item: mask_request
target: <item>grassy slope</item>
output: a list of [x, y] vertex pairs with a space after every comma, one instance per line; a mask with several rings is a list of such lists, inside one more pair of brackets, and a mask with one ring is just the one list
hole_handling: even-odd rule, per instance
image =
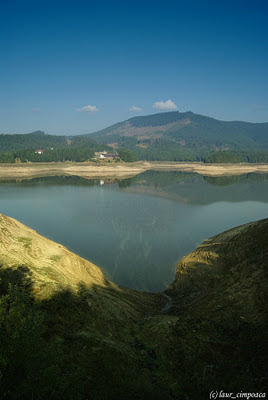
[[208, 398], [209, 391], [220, 389], [251, 391], [261, 390], [264, 384], [264, 361], [265, 299], [266, 288], [265, 263], [267, 259], [268, 220], [251, 223], [216, 236], [204, 242], [197, 250], [186, 257], [178, 265], [178, 271], [174, 282], [167, 291], [169, 307], [163, 308], [165, 301], [164, 296], [139, 292], [118, 287], [107, 280], [96, 266], [70, 252], [62, 246], [42, 237], [35, 232], [14, 220], [1, 215], [0, 221], [1, 235], [0, 253], [2, 265], [0, 269], [1, 291], [4, 292], [7, 281], [26, 283], [37, 297], [40, 309], [47, 313], [47, 335], [49, 339], [57, 336], [63, 339], [64, 361], [63, 372], [69, 379], [62, 395], [63, 399], [122, 399], [147, 399]]
[[[267, 341], [267, 288], [268, 232], [268, 218], [232, 229], [207, 240], [196, 250], [184, 258], [179, 262], [175, 281], [168, 288], [167, 293], [174, 298], [174, 306], [173, 313], [179, 317], [172, 330], [172, 345], [174, 353], [174, 363], [175, 371], [179, 368], [183, 369], [184, 381], [182, 388], [187, 391], [191, 390], [192, 382], [194, 376], [196, 389], [205, 395], [208, 390], [215, 390], [220, 387], [229, 387], [231, 391], [247, 390], [252, 391], [261, 391], [267, 383], [265, 379], [265, 345]], [[197, 393], [192, 393], [193, 398], [198, 398]], [[191, 369], [192, 376], [188, 376]]]
[[[268, 219], [250, 223], [231, 229], [204, 241], [196, 250], [185, 257], [178, 263], [175, 281], [168, 288], [167, 292], [186, 296], [190, 290], [192, 296], [194, 291], [200, 292], [200, 295], [213, 288], [223, 277], [228, 286], [227, 278], [232, 280], [232, 282], [239, 282], [239, 287], [249, 281], [251, 273], [255, 279], [258, 277], [259, 291], [262, 287], [261, 283], [264, 282], [265, 264], [268, 257]], [[245, 290], [244, 299], [248, 294]]]
[[[96, 266], [72, 253], [62, 246], [43, 237], [36, 232], [13, 219], [0, 214], [0, 293], [5, 295], [9, 282], [26, 287], [35, 298], [39, 308], [46, 314], [47, 335], [50, 340], [59, 337], [63, 340], [64, 364], [62, 368], [64, 376], [68, 376], [68, 383], [62, 395], [63, 399], [86, 399], [86, 393], [91, 393], [94, 398], [118, 398], [132, 386], [131, 392], [135, 390], [135, 385], [139, 386], [138, 393], [157, 391], [151, 383], [147, 367], [150, 363], [150, 355], [145, 351], [144, 355], [140, 358], [139, 347], [139, 342], [136, 336], [135, 328], [145, 316], [162, 307], [163, 299], [161, 295], [138, 292], [134, 290], [119, 287], [106, 279], [100, 270]], [[103, 384], [103, 374], [109, 379], [111, 387]], [[146, 373], [140, 376], [140, 365], [145, 367]]]
[[110, 293], [114, 296], [116, 304], [122, 296], [123, 304], [122, 308], [128, 304], [133, 304], [133, 315], [138, 311], [150, 309], [151, 305], [158, 296], [153, 294], [138, 292], [130, 289], [119, 287], [107, 279], [103, 274], [100, 269], [90, 262], [76, 255], [63, 246], [48, 239], [40, 235], [35, 231], [12, 218], [0, 214], [0, 259], [1, 271], [16, 270], [21, 271], [27, 282], [31, 283], [31, 290], [38, 299], [47, 299], [61, 291], [70, 291], [74, 294], [79, 293], [82, 286], [90, 297], [94, 296], [94, 292]]
[[46, 297], [53, 293], [59, 284], [63, 288], [67, 287], [74, 289], [82, 282], [89, 287], [95, 284], [105, 286], [107, 281], [105, 277], [97, 267], [91, 263], [75, 255], [62, 246], [50, 240], [43, 237], [36, 232], [17, 221], [0, 214], [0, 223], [1, 227], [0, 236], [0, 261], [3, 265], [15, 268], [23, 266], [28, 268], [32, 280], [34, 284], [35, 293], [42, 297]]

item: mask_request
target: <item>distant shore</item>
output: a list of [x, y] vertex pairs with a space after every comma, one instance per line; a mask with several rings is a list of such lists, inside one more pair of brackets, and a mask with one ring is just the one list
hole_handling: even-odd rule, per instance
[[140, 162], [131, 163], [117, 163], [107, 164], [101, 163], [99, 164], [86, 162], [84, 163], [62, 162], [54, 163], [30, 163], [0, 164], [0, 179], [28, 179], [38, 177], [66, 175], [73, 176], [77, 176], [85, 178], [119, 178], [123, 179], [137, 175], [148, 170], [172, 170], [188, 172], [193, 172], [207, 176], [229, 176], [255, 172], [256, 173], [268, 173], [268, 164], [209, 164], [194, 162]]

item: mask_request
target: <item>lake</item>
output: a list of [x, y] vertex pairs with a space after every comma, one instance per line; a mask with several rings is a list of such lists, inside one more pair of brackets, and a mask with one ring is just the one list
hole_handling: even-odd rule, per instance
[[164, 290], [173, 281], [178, 260], [193, 250], [207, 238], [238, 225], [267, 217], [268, 213], [268, 174], [250, 174], [228, 177], [204, 177], [195, 173], [147, 171], [133, 178], [119, 181], [103, 180], [91, 180], [68, 176], [40, 178], [21, 181], [0, 181], [0, 212], [17, 219], [41, 234], [66, 246], [74, 252], [91, 261], [102, 269], [108, 278], [118, 284], [137, 289], [156, 292]]

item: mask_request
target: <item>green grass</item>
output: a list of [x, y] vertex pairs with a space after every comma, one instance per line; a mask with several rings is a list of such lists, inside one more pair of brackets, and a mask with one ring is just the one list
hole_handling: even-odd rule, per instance
[[22, 243], [24, 244], [22, 245], [26, 248], [29, 248], [30, 247], [32, 243], [32, 239], [25, 237], [18, 237], [17, 240]]
[[62, 256], [56, 255], [52, 255], [51, 257], [50, 255], [50, 260], [57, 262], [60, 261], [61, 257]]

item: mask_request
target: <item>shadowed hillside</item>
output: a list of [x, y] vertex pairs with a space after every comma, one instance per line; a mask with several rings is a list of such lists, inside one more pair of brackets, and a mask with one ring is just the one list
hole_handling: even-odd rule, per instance
[[264, 391], [267, 384], [265, 371], [267, 364], [265, 356], [265, 347], [267, 343], [267, 302], [268, 218], [232, 229], [207, 240], [196, 250], [184, 258], [178, 263], [177, 272], [175, 280], [166, 291], [173, 299], [173, 314], [179, 316], [173, 328], [174, 339], [177, 345], [172, 344], [174, 353], [175, 369], [184, 368], [184, 384], [185, 390], [190, 390], [191, 384], [191, 378], [188, 374], [189, 369], [196, 380], [196, 385], [200, 387], [201, 391], [207, 388], [231, 387], [232, 391], [246, 390], [251, 391]]

